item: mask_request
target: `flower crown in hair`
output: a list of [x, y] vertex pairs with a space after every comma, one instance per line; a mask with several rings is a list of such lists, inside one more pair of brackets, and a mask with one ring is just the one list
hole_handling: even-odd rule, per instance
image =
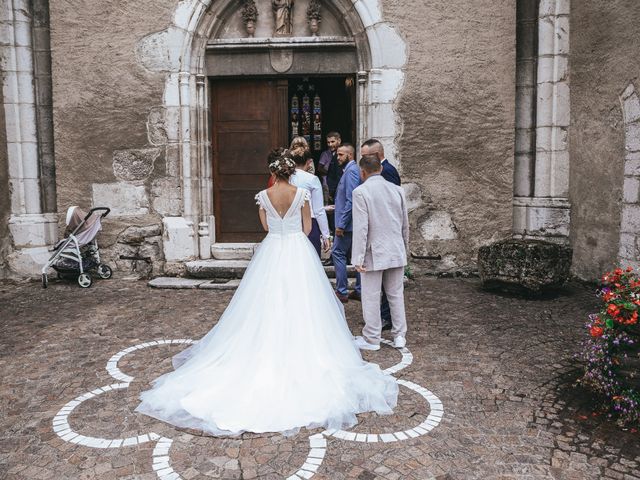
[[284, 156], [284, 155], [288, 154], [288, 150], [283, 151], [283, 155], [271, 163], [269, 164], [269, 168], [275, 172], [280, 172], [285, 171], [288, 169], [295, 168], [295, 163], [290, 159]]

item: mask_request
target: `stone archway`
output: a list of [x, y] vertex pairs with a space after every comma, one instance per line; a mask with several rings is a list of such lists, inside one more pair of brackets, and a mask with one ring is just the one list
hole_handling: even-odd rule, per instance
[[[166, 132], [167, 177], [163, 195], [178, 197], [180, 201], [179, 216], [164, 216], [164, 246], [166, 261], [173, 262], [196, 258], [210, 258], [214, 219], [212, 201], [212, 182], [208, 120], [209, 114], [205, 59], [208, 40], [239, 5], [231, 0], [183, 0], [177, 5], [169, 29], [146, 36], [138, 46], [138, 58], [147, 69], [166, 73], [165, 88], [162, 105], [164, 112], [163, 127]], [[397, 138], [401, 130], [401, 120], [393, 107], [404, 80], [403, 68], [407, 58], [406, 45], [393, 26], [383, 20], [378, 0], [333, 0], [326, 5], [343, 21], [343, 27], [355, 43], [358, 61], [357, 114], [359, 119], [358, 136], [360, 140], [372, 136], [379, 137], [392, 157], [398, 159]]]

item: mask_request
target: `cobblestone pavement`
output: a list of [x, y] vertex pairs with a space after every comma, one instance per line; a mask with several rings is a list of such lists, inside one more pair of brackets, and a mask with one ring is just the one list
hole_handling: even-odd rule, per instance
[[[397, 410], [392, 416], [363, 415], [351, 434], [323, 435], [322, 430], [304, 431], [293, 437], [247, 434], [235, 439], [219, 439], [177, 429], [134, 412], [139, 392], [147, 387], [150, 380], [170, 369], [170, 357], [184, 347], [184, 343], [144, 344], [155, 340], [200, 338], [218, 319], [233, 293], [197, 290], [153, 290], [142, 283], [117, 279], [98, 282], [85, 291], [72, 284], [53, 282], [46, 291], [37, 284], [0, 284], [0, 319], [3, 325], [0, 346], [0, 428], [0, 478], [41, 479], [81, 478], [126, 479], [184, 478], [273, 479], [289, 478], [340, 479], [554, 479], [640, 479], [640, 441], [637, 433], [621, 431], [604, 418], [592, 416], [586, 394], [570, 386], [578, 374], [572, 357], [583, 334], [583, 322], [598, 303], [588, 287], [571, 285], [555, 298], [528, 300], [482, 292], [476, 279], [441, 279], [422, 277], [406, 286], [409, 325], [408, 344], [414, 363], [406, 352], [402, 369], [393, 374], [403, 381]], [[402, 360], [400, 352], [386, 345], [379, 351], [365, 353], [366, 358], [388, 369]], [[361, 321], [360, 304], [352, 301], [346, 306], [351, 328], [357, 333]]]

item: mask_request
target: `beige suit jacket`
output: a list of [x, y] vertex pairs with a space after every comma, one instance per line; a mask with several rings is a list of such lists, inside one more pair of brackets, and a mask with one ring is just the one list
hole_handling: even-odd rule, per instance
[[407, 263], [407, 255], [409, 236], [409, 229], [407, 205], [403, 189], [387, 181], [380, 174], [370, 177], [353, 191], [353, 207], [352, 212], [353, 222], [352, 265], [361, 265], [369, 271], [384, 270], [391, 268], [404, 267]]

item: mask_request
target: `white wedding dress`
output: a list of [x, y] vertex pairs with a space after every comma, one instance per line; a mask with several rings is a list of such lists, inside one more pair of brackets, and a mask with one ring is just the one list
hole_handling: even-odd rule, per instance
[[143, 392], [137, 411], [177, 426], [202, 430], [215, 435], [235, 435], [245, 432], [281, 432], [288, 435], [295, 433], [302, 427], [348, 428], [357, 423], [356, 414], [369, 411], [388, 415], [396, 405], [398, 388], [395, 378], [383, 373], [377, 365], [363, 361], [345, 320], [344, 310], [334, 293], [315, 250], [302, 231], [301, 209], [308, 196], [307, 190], [299, 189], [285, 217], [280, 217], [263, 190], [256, 196], [259, 206], [266, 211], [269, 233], [257, 249], [233, 298], [216, 326], [194, 345], [173, 358], [175, 370], [156, 379], [152, 389]]

